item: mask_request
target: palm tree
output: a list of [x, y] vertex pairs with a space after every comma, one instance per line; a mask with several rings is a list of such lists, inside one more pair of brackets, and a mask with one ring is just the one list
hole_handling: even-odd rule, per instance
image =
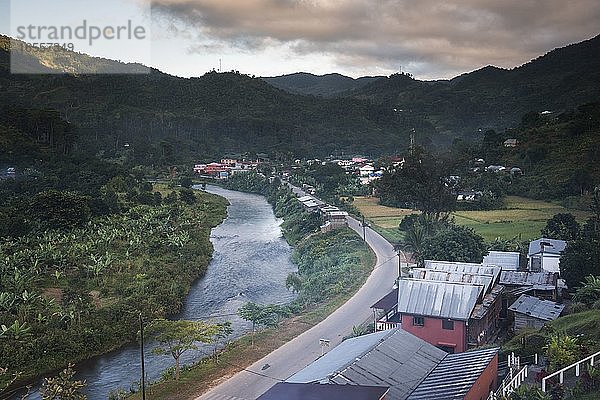
[[600, 276], [589, 276], [585, 277], [585, 282], [582, 287], [577, 288], [574, 298], [575, 302], [581, 302], [590, 305], [594, 303], [600, 299]]
[[422, 266], [424, 261], [422, 256], [423, 252], [423, 245], [425, 240], [427, 236], [427, 229], [419, 224], [415, 224], [407, 231], [403, 242], [396, 246], [396, 250], [400, 257], [400, 251], [405, 250], [412, 253], [412, 258], [416, 260], [419, 266]]

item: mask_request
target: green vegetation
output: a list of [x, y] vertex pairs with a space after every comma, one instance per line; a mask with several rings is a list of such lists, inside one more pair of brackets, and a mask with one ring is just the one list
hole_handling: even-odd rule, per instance
[[174, 376], [175, 380], [179, 380], [180, 374], [180, 356], [188, 350], [197, 349], [197, 343], [210, 343], [220, 334], [230, 326], [226, 325], [213, 325], [207, 324], [201, 321], [194, 321], [178, 320], [174, 321], [163, 319], [154, 319], [147, 328], [148, 337], [156, 341], [160, 345], [152, 350], [156, 354], [170, 354], [174, 358], [175, 364]]
[[[312, 236], [300, 242], [294, 252], [293, 258], [299, 263], [300, 274], [303, 284], [297, 300], [289, 305], [289, 310], [303, 311], [297, 315], [282, 320], [275, 326], [259, 330], [253, 335], [247, 335], [229, 344], [219, 353], [218, 362], [214, 359], [205, 359], [188, 369], [182, 370], [179, 383], [172, 381], [162, 381], [151, 385], [146, 391], [154, 398], [171, 399], [194, 398], [210, 387], [210, 383], [221, 380], [225, 376], [230, 376], [251, 364], [323, 320], [345, 302], [358, 290], [372, 270], [376, 257], [365, 244], [361, 242], [355, 232], [347, 229]], [[275, 321], [281, 314], [281, 308], [273, 312], [265, 313], [267, 321]], [[273, 311], [271, 306], [262, 306], [261, 309]], [[330, 261], [324, 263], [317, 262], [322, 258]], [[139, 393], [131, 397], [139, 400]], [[319, 280], [320, 275], [325, 277], [324, 281]]]
[[[261, 79], [242, 75], [234, 71], [226, 73], [210, 72], [198, 78], [178, 78], [154, 70], [148, 75], [56, 75], [42, 79], [31, 75], [10, 75], [9, 70], [9, 38], [2, 36], [0, 40], [0, 82], [5, 90], [3, 104], [52, 110], [79, 127], [82, 133], [77, 146], [94, 154], [102, 153], [109, 158], [122, 158], [133, 164], [167, 165], [219, 156], [227, 152], [247, 151], [289, 153], [302, 157], [310, 154], [326, 156], [335, 152], [386, 154], [406, 149], [409, 136], [414, 128], [417, 144], [447, 146], [456, 138], [478, 139], [481, 131], [490, 128], [502, 130], [518, 123], [521, 116], [531, 111], [568, 109], [598, 99], [599, 37], [558, 50], [511, 71], [488, 67], [447, 81], [418, 81], [403, 73], [376, 80], [334, 99], [293, 94], [273, 87]], [[69, 70], [74, 65], [89, 71], [98, 71], [118, 63], [60, 50], [49, 50], [32, 53], [32, 63]], [[535, 158], [539, 151], [535, 150], [530, 154]], [[326, 84], [325, 92], [333, 86]]]
[[[0, 147], [0, 163], [11, 163], [19, 170], [15, 177], [0, 180], [0, 276], [0, 359], [8, 372], [0, 376], [0, 388], [14, 380], [13, 385], [30, 381], [39, 376], [117, 348], [136, 339], [137, 319], [140, 311], [147, 320], [178, 312], [192, 282], [204, 273], [212, 254], [212, 246], [209, 240], [210, 229], [221, 222], [226, 213], [226, 201], [216, 196], [161, 187], [159, 192], [145, 180], [139, 168], [127, 169], [121, 164], [69, 153], [69, 147], [61, 144], [70, 125], [53, 113], [11, 110], [10, 121], [0, 120], [0, 138], [27, 137], [28, 147], [11, 141], [10, 148]], [[39, 141], [35, 136], [37, 125]]]
[[70, 364], [54, 378], [45, 378], [41, 390], [41, 394], [42, 400], [85, 400], [86, 396], [81, 392], [86, 386], [86, 382], [73, 379], [75, 372], [72, 364]]
[[3, 331], [0, 346], [1, 359], [10, 360], [9, 369], [27, 379], [61, 367], [68, 362], [79, 361], [118, 347], [135, 338], [136, 328], [136, 315], [141, 312], [148, 317], [158, 317], [177, 312], [191, 283], [204, 273], [212, 254], [212, 247], [208, 239], [210, 228], [221, 221], [225, 212], [225, 203], [211, 195], [199, 195], [197, 203], [191, 206], [179, 202], [158, 206], [138, 205], [123, 213], [97, 219], [83, 227], [62, 231], [46, 231], [38, 234], [3, 240], [0, 244], [1, 294], [2, 307], [0, 317], [11, 324]]
[[295, 302], [303, 308], [310, 307], [316, 304], [320, 304], [340, 294], [347, 293], [349, 288], [357, 288], [357, 282], [362, 283], [367, 277], [370, 272], [363, 267], [364, 255], [369, 253], [369, 248], [356, 233], [348, 228], [336, 230], [325, 234], [312, 236], [299, 243], [293, 254], [293, 260], [299, 266], [298, 274], [300, 281], [298, 297]]

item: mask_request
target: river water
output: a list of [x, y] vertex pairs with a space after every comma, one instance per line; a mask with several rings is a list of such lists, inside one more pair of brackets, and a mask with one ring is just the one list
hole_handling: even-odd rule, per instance
[[[205, 276], [194, 283], [186, 299], [181, 314], [176, 318], [191, 320], [206, 320], [214, 322], [230, 321], [234, 330], [228, 341], [251, 330], [251, 324], [235, 315], [237, 309], [248, 301], [264, 304], [276, 303], [283, 304], [293, 300], [294, 295], [285, 288], [285, 279], [289, 273], [298, 270], [291, 260], [291, 249], [283, 237], [280, 227], [281, 220], [276, 218], [269, 203], [261, 196], [228, 190], [209, 185], [206, 191], [225, 197], [230, 203], [227, 217], [222, 224], [212, 230], [211, 238], [214, 248], [214, 253]], [[86, 364], [78, 366], [77, 378], [86, 380], [88, 384], [86, 394], [90, 400], [107, 399], [110, 391], [121, 388], [127, 391], [140, 380], [140, 356], [138, 346], [132, 345], [92, 360]], [[175, 362], [170, 355], [159, 356], [152, 354], [150, 345], [145, 352], [145, 367], [148, 382], [157, 380], [163, 371]], [[213, 348], [205, 347], [196, 351], [189, 351], [182, 356], [182, 364], [189, 364], [205, 356]]]

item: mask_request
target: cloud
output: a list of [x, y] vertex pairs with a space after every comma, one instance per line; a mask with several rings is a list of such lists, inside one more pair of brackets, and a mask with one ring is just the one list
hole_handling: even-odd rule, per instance
[[448, 77], [489, 64], [505, 67], [515, 66], [557, 47], [597, 35], [600, 18], [600, 3], [596, 0], [576, 0], [566, 3], [562, 0], [469, 0], [457, 1], [421, 0], [410, 1], [406, 0], [152, 0], [154, 15], [176, 19], [195, 31], [199, 39], [245, 50], [260, 51], [270, 46], [282, 46], [300, 55], [323, 54], [332, 57], [340, 67], [363, 70], [376, 67], [391, 70], [398, 70], [400, 65], [407, 66], [418, 78]]

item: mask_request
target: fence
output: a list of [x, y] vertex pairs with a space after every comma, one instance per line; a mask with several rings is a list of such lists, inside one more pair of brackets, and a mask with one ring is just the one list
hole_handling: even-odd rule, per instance
[[581, 366], [589, 362], [589, 366], [594, 366], [594, 359], [600, 357], [600, 352], [598, 352], [581, 360], [573, 364], [551, 374], [543, 378], [541, 384], [541, 388], [543, 392], [546, 392], [546, 382], [550, 379], [558, 375], [559, 377], [559, 382], [562, 384], [564, 381], [564, 373], [570, 370], [575, 369], [575, 376], [580, 376]]

